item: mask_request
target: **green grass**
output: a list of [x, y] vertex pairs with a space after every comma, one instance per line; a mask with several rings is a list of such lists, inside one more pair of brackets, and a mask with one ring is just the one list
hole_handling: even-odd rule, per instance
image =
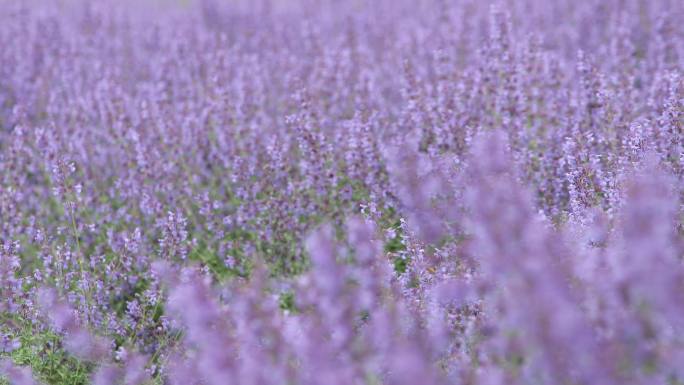
[[[20, 347], [10, 353], [0, 353], [0, 358], [10, 358], [16, 365], [30, 367], [36, 379], [45, 384], [56, 385], [80, 385], [89, 383], [94, 365], [90, 363], [82, 362], [70, 355], [62, 349], [60, 336], [50, 331], [35, 330], [30, 323], [16, 318], [9, 320], [3, 316], [1, 330], [20, 341]], [[15, 325], [14, 330], [4, 330], [11, 323]], [[0, 380], [0, 384], [6, 384], [6, 380]]]

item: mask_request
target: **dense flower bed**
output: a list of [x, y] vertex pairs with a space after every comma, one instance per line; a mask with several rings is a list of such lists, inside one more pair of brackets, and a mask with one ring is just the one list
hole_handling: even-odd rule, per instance
[[15, 384], [391, 384], [538, 385], [684, 384], [684, 22], [684, 2], [661, 0], [486, 0], [96, 1], [6, 1], [0, 5], [0, 379]]

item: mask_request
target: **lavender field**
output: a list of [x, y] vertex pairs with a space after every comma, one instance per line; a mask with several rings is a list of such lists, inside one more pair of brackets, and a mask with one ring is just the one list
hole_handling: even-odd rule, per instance
[[684, 385], [684, 0], [0, 0], [0, 384], [200, 385]]

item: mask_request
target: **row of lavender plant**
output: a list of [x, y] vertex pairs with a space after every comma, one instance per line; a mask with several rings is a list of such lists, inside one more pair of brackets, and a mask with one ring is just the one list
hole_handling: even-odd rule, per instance
[[0, 8], [0, 370], [11, 383], [180, 384], [684, 384], [684, 73], [684, 3], [666, 0], [504, 1], [312, 1], [78, 2], [5, 1]]

